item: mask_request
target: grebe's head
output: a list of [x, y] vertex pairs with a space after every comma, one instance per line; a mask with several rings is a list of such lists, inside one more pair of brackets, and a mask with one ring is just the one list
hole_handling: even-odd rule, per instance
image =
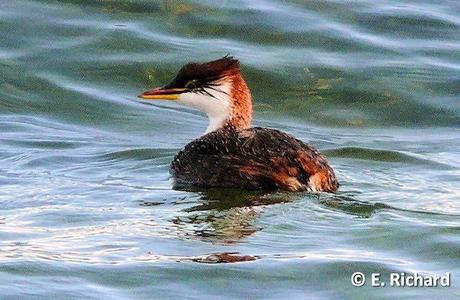
[[207, 114], [209, 118], [210, 122], [206, 132], [210, 132], [226, 126], [233, 126], [238, 129], [248, 128], [250, 126], [252, 114], [252, 104], [250, 92], [241, 73], [239, 61], [230, 56], [226, 56], [220, 59], [204, 63], [190, 63], [183, 66], [176, 76], [170, 83], [165, 86], [146, 91], [139, 95], [140, 98], [147, 100], [174, 100], [181, 104], [195, 108]]

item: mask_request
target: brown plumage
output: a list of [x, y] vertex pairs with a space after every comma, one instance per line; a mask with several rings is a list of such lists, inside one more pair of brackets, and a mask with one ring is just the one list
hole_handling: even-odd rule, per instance
[[324, 157], [316, 149], [289, 135], [278, 130], [256, 127], [240, 130], [230, 127], [226, 127], [205, 135], [193, 141], [177, 154], [171, 165], [171, 173], [175, 180], [175, 187], [180, 188], [193, 186], [202, 187], [214, 187], [269, 190], [306, 191], [320, 191], [333, 192], [337, 190], [338, 184], [333, 171]]
[[180, 103], [197, 108], [207, 113], [210, 119], [208, 133], [186, 145], [176, 156], [171, 164], [171, 171], [176, 189], [193, 186], [205, 188], [211, 187], [234, 188], [253, 190], [315, 191], [335, 192], [339, 186], [333, 170], [329, 165], [325, 157], [314, 148], [290, 135], [274, 129], [256, 127], [250, 128], [252, 113], [252, 99], [248, 88], [240, 70], [238, 61], [229, 56], [203, 64], [193, 63], [185, 65], [171, 83], [166, 86], [148, 91], [139, 96], [145, 99], [165, 99], [176, 100]]

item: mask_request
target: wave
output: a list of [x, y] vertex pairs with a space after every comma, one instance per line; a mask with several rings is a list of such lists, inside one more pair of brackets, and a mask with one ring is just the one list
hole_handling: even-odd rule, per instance
[[385, 150], [377, 149], [354, 147], [344, 147], [342, 148], [332, 149], [328, 150], [324, 150], [323, 153], [331, 157], [337, 157], [350, 158], [364, 160], [376, 161], [385, 162], [402, 163], [418, 165], [427, 165], [435, 167], [457, 169], [454, 167], [449, 165], [424, 158], [417, 157], [421, 155], [408, 154], [398, 151]]

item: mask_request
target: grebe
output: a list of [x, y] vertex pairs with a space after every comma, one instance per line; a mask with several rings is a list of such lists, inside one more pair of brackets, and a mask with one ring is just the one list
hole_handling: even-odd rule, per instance
[[170, 168], [170, 172], [174, 179], [174, 188], [195, 186], [205, 188], [213, 187], [255, 190], [283, 190], [290, 191], [335, 192], [339, 185], [333, 170], [329, 165], [325, 157], [313, 147], [279, 130], [256, 127], [250, 127], [252, 116], [252, 101], [250, 92], [240, 70], [240, 62], [229, 55], [223, 58], [205, 63], [189, 63], [182, 67], [176, 77], [168, 85], [143, 92], [139, 97], [146, 100], [174, 100], [181, 104], [195, 108], [207, 114], [210, 122], [204, 135], [188, 144], [175, 156]]

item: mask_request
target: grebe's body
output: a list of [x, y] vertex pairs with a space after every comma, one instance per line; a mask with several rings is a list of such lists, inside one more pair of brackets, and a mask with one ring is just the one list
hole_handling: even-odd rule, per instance
[[229, 56], [218, 60], [202, 64], [193, 63], [184, 66], [170, 85], [145, 92], [139, 96], [144, 99], [155, 99], [176, 100], [180, 103], [197, 108], [207, 113], [210, 121], [206, 134], [190, 143], [176, 155], [171, 165], [171, 171], [176, 187], [213, 187], [270, 190], [329, 192], [335, 192], [339, 186], [333, 170], [329, 165], [325, 157], [314, 148], [287, 134], [277, 130], [250, 126], [252, 114], [252, 103], [249, 90], [241, 74], [238, 61]]
[[238, 188], [252, 190], [258, 189], [269, 190], [308, 191], [334, 191], [339, 187], [332, 170], [326, 160], [316, 149], [289, 135], [277, 130], [257, 127], [239, 130], [232, 127], [226, 127], [207, 134], [193, 141], [177, 154], [171, 165], [171, 172], [175, 179], [176, 187], [188, 186]]

